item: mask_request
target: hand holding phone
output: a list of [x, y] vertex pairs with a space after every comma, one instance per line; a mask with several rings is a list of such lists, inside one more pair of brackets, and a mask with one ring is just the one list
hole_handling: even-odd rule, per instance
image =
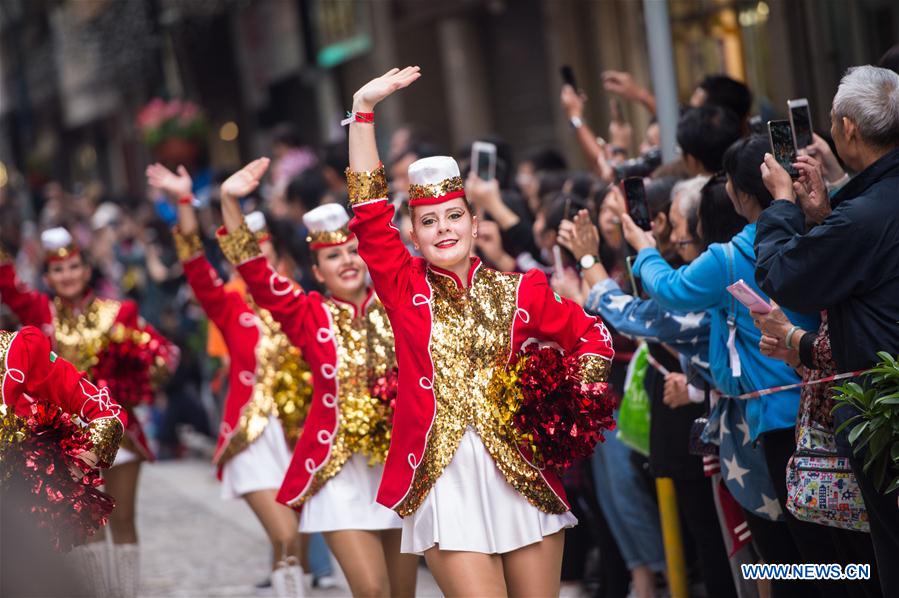
[[633, 177], [623, 180], [623, 186], [628, 213], [631, 218], [643, 231], [651, 231], [652, 216], [646, 195], [644, 183], [642, 177]]
[[748, 286], [742, 278], [735, 283], [727, 287], [727, 291], [738, 301], [753, 313], [766, 314], [772, 311], [772, 306]]
[[770, 140], [773, 155], [780, 165], [790, 174], [791, 178], [795, 179], [799, 179], [799, 174], [793, 165], [797, 157], [792, 128], [788, 120], [776, 120], [774, 121], [768, 121], [769, 141]]

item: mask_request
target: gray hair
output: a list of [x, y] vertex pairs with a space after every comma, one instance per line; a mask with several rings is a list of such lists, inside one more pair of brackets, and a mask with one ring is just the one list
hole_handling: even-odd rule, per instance
[[888, 147], [899, 143], [899, 75], [890, 70], [869, 65], [849, 68], [842, 78], [832, 104], [834, 118], [837, 123], [841, 123], [843, 117], [847, 118], [857, 126], [862, 140], [880, 147]]
[[673, 188], [671, 194], [672, 204], [676, 199], [679, 200], [678, 207], [682, 216], [689, 221], [694, 220], [698, 218], [698, 211], [701, 200], [701, 191], [710, 178], [709, 176], [700, 175], [689, 179], [678, 182]]

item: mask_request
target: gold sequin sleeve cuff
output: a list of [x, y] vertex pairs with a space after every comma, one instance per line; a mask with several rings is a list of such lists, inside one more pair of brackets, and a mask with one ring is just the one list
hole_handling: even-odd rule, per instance
[[352, 171], [347, 167], [346, 172], [347, 184], [350, 205], [352, 206], [369, 201], [388, 197], [388, 189], [386, 173], [383, 164], [373, 171], [363, 172]]
[[597, 355], [584, 355], [579, 358], [581, 381], [585, 384], [606, 382], [607, 380], [611, 364], [609, 360]]
[[122, 424], [117, 418], [111, 417], [107, 417], [91, 421], [88, 425], [90, 437], [93, 444], [92, 450], [98, 456], [98, 466], [103, 468], [111, 466], [115, 459], [124, 432]]
[[256, 238], [244, 221], [239, 229], [231, 233], [220, 231], [218, 235], [218, 241], [224, 255], [233, 265], [239, 265], [262, 254]]
[[186, 262], [201, 254], [203, 251], [202, 241], [197, 233], [183, 234], [176, 227], [172, 232], [177, 255], [181, 262]]

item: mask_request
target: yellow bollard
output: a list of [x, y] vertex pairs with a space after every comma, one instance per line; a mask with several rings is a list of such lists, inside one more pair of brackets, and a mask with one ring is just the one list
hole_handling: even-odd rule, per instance
[[656, 487], [666, 560], [668, 582], [671, 598], [689, 598], [688, 583], [678, 509], [673, 479], [669, 478], [656, 478]]

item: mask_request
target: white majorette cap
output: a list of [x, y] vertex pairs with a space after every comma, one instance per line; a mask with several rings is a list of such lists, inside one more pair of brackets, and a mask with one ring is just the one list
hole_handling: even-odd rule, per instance
[[307, 241], [311, 250], [315, 250], [331, 246], [341, 245], [349, 241], [354, 235], [348, 230], [349, 216], [346, 211], [340, 204], [330, 203], [317, 207], [303, 215], [303, 222], [308, 231]]
[[408, 173], [410, 182], [409, 195], [409, 206], [435, 205], [455, 198], [464, 197], [464, 186], [458, 165], [452, 157], [444, 156], [434, 156], [417, 160], [409, 166]]
[[41, 244], [45, 254], [45, 261], [51, 262], [64, 260], [79, 253], [79, 249], [75, 243], [70, 233], [65, 228], [59, 227], [44, 230], [41, 234]]

